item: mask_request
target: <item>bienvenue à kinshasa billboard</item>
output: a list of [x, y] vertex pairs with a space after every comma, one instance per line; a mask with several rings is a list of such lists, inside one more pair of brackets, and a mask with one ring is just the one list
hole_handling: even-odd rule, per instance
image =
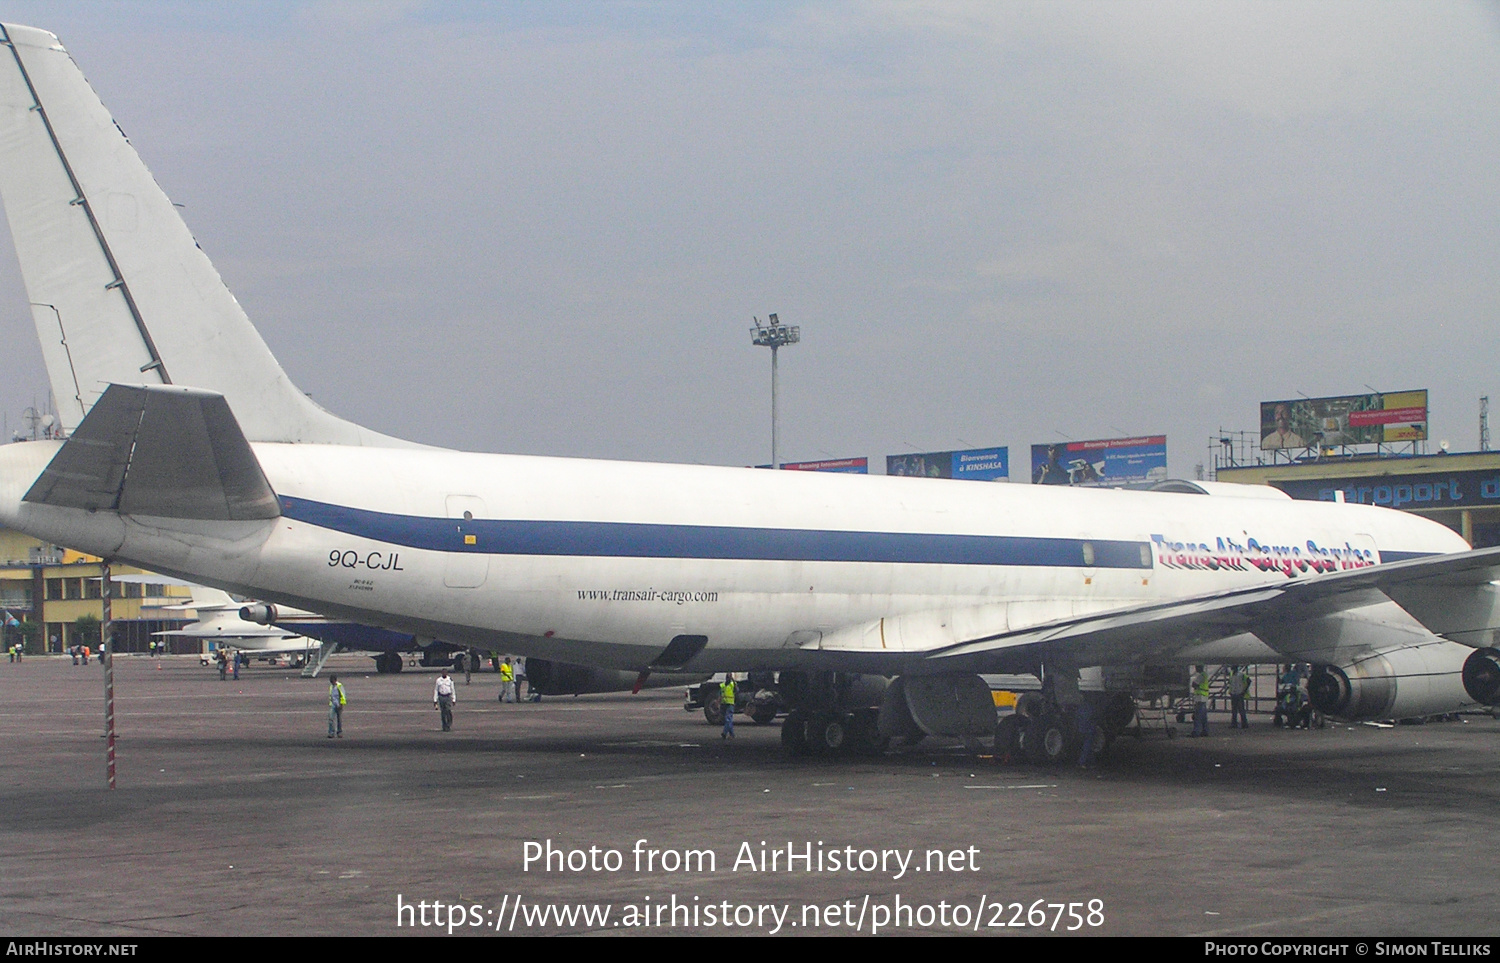
[[1261, 450], [1318, 448], [1386, 444], [1427, 439], [1428, 391], [1417, 390], [1307, 399], [1303, 398], [1261, 403]]
[[1033, 484], [1066, 485], [1078, 487], [1107, 487], [1167, 480], [1166, 436], [1143, 436], [1130, 438], [1037, 444], [1031, 445], [1032, 479]]
[[1008, 447], [991, 448], [895, 455], [887, 456], [886, 475], [985, 481], [1009, 481]]

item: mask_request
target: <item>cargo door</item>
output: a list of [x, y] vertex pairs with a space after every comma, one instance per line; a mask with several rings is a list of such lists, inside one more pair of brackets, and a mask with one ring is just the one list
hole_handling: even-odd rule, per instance
[[480, 523], [486, 516], [485, 505], [482, 499], [473, 495], [451, 494], [446, 497], [447, 516], [452, 523], [451, 536], [443, 547], [445, 554], [444, 583], [446, 587], [463, 589], [476, 588], [483, 584], [487, 576], [490, 548], [485, 545]]

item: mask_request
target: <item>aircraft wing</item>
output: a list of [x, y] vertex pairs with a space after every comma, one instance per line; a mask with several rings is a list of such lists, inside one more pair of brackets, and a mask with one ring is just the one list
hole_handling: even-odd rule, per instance
[[1270, 627], [1284, 629], [1291, 624], [1392, 600], [1435, 634], [1473, 645], [1488, 644], [1495, 629], [1500, 627], [1500, 547], [1496, 548], [1408, 559], [1365, 568], [1150, 603], [1122, 606], [1019, 626], [1005, 606], [982, 606], [893, 617], [835, 632], [820, 641], [820, 650], [856, 653], [897, 650], [920, 656], [928, 668], [944, 671], [993, 671], [996, 665], [1022, 665], [1043, 656], [1062, 653], [1083, 664], [1124, 663], [1179, 651], [1188, 646]]

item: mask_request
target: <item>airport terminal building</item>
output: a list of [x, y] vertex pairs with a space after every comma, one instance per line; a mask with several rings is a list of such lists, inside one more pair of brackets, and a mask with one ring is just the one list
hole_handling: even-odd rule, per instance
[[[5, 648], [24, 640], [29, 653], [62, 652], [76, 644], [98, 647], [97, 626], [90, 626], [90, 619], [103, 620], [102, 559], [47, 544], [21, 533], [0, 528], [0, 608], [7, 617], [3, 617]], [[183, 611], [168, 607], [192, 602], [184, 586], [138, 580], [147, 573], [135, 567], [114, 565], [111, 576], [128, 576], [131, 581], [112, 581], [112, 613], [120, 652], [145, 652], [154, 632], [180, 628], [190, 621]], [[197, 654], [203, 643], [195, 639], [170, 639], [170, 650]]]
[[1346, 502], [1373, 505], [1407, 511], [1438, 521], [1457, 531], [1475, 548], [1500, 545], [1500, 452], [1484, 451], [1467, 453], [1332, 457], [1272, 464], [1220, 466], [1216, 473], [1218, 481], [1274, 486], [1296, 499], [1336, 501], [1341, 495]]

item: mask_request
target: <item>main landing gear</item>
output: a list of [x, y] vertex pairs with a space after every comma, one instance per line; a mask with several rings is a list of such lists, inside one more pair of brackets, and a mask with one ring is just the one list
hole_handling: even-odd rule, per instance
[[1022, 694], [1014, 712], [999, 718], [990, 688], [982, 677], [967, 673], [912, 675], [890, 679], [846, 673], [780, 672], [777, 688], [790, 709], [781, 728], [781, 743], [789, 757], [879, 757], [895, 742], [903, 746], [915, 745], [929, 735], [960, 739], [971, 752], [983, 752], [992, 744], [994, 756], [1002, 762], [1024, 761], [1043, 766], [1090, 760], [1133, 722], [1137, 705], [1127, 692], [1079, 692], [1076, 671], [1055, 668], [1043, 672], [1043, 691]]
[[802, 709], [793, 709], [783, 721], [781, 735], [782, 747], [792, 756], [879, 756], [887, 750], [890, 740], [879, 732], [877, 709], [861, 708], [850, 711], [828, 711], [812, 712]]
[[1014, 712], [1000, 720], [996, 727], [994, 753], [1002, 761], [1023, 761], [1043, 765], [1054, 765], [1080, 759], [1086, 741], [1092, 739], [1091, 755], [1101, 754], [1134, 720], [1136, 709], [1135, 702], [1128, 694], [1117, 692], [1100, 696], [1093, 694], [1071, 706], [1063, 707], [1039, 693], [1025, 693], [1018, 701]]

